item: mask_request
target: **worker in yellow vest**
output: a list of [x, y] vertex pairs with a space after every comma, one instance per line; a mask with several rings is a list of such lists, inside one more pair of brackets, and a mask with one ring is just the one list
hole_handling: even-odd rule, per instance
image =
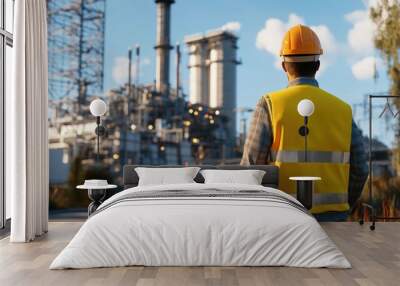
[[[320, 66], [319, 58], [323, 53], [319, 39], [315, 32], [307, 26], [301, 25], [296, 25], [289, 30], [284, 37], [280, 54], [282, 58], [282, 67], [286, 74], [289, 82], [286, 88], [273, 92], [269, 92], [260, 99], [255, 109], [252, 122], [245, 145], [241, 165], [272, 163], [280, 167], [279, 188], [283, 191], [296, 196], [296, 184], [288, 178], [292, 176], [317, 176], [323, 178], [315, 184], [312, 213], [321, 221], [333, 220], [338, 221], [346, 220], [350, 207], [354, 205], [361, 193], [368, 174], [366, 153], [361, 132], [352, 119], [351, 107], [344, 101], [322, 89], [318, 85], [315, 76]], [[315, 110], [308, 122], [309, 127], [307, 162], [305, 162], [304, 139], [299, 133], [299, 129], [303, 124], [303, 118], [297, 113], [297, 104], [304, 99], [310, 99], [314, 104]]]

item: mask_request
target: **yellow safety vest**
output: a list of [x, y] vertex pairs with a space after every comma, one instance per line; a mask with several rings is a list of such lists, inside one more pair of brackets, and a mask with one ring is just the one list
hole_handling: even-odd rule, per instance
[[[296, 196], [296, 186], [294, 181], [288, 179], [292, 176], [318, 176], [323, 179], [315, 183], [312, 213], [321, 213], [331, 211], [345, 211], [349, 209], [348, 198], [349, 165], [352, 121], [352, 112], [350, 106], [338, 98], [317, 87], [309, 85], [299, 85], [289, 87], [279, 91], [270, 93], [264, 96], [270, 109], [273, 137], [271, 156], [275, 164], [280, 168], [279, 183], [279, 189]], [[310, 99], [315, 104], [315, 110], [308, 122], [309, 133], [307, 138], [308, 142], [308, 159], [306, 164], [304, 161], [304, 137], [299, 134], [299, 129], [304, 123], [304, 119], [298, 114], [297, 105], [303, 99]]]

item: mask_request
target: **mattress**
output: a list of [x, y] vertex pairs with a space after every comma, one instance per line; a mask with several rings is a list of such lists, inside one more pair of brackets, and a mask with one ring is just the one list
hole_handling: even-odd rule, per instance
[[276, 189], [260, 186], [236, 184], [194, 184], [185, 184], [133, 187], [121, 192], [104, 202], [98, 209], [83, 225], [75, 236], [50, 265], [50, 269], [109, 267], [141, 265], [148, 266], [276, 266], [350, 268], [350, 263], [313, 217], [299, 202], [292, 197]]

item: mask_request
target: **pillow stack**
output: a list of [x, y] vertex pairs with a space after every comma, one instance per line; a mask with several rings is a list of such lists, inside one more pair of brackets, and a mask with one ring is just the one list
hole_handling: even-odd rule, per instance
[[[139, 186], [175, 184], [197, 183], [194, 180], [201, 168], [197, 167], [188, 167], [170, 168], [166, 167], [158, 168], [137, 167], [135, 170], [139, 177], [138, 187]], [[266, 172], [261, 170], [228, 170], [207, 169], [201, 170], [200, 174], [204, 177], [205, 184], [223, 183], [228, 184], [238, 184], [257, 185], [261, 185], [264, 176]]]
[[266, 172], [261, 170], [219, 170], [207, 169], [200, 172], [204, 178], [206, 184], [215, 183], [243, 184], [252, 185], [262, 185], [262, 180]]

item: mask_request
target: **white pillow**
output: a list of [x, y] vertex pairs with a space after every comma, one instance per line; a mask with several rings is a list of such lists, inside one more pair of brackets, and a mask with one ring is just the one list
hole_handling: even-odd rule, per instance
[[207, 169], [200, 172], [204, 178], [206, 183], [231, 183], [242, 184], [257, 185], [261, 185], [264, 176], [266, 172], [261, 170], [223, 170]]
[[139, 179], [138, 186], [154, 185], [177, 184], [191, 183], [195, 183], [194, 179], [201, 168], [197, 167], [193, 167], [171, 168], [166, 167], [164, 168], [156, 168], [136, 167], [135, 170], [138, 175]]

